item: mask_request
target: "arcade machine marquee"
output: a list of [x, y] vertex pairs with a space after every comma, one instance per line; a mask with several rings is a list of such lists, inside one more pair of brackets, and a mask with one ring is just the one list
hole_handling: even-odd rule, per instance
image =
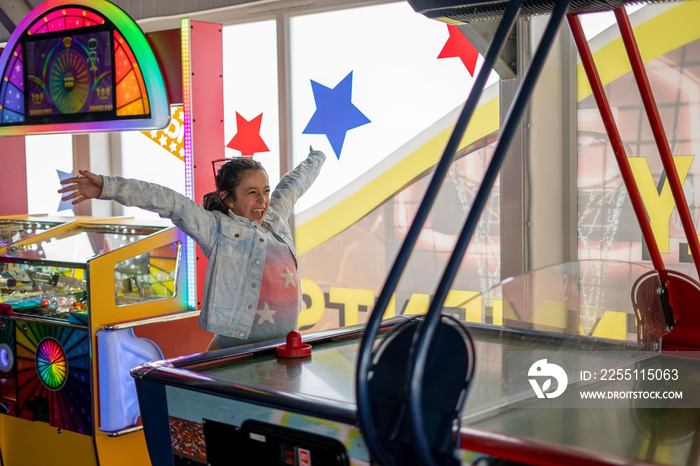
[[123, 11], [107, 1], [78, 1], [69, 3], [55, 0], [49, 0], [33, 10], [17, 27], [11, 36], [0, 59], [4, 79], [0, 85], [0, 135], [21, 135], [34, 133], [107, 131], [159, 129], [167, 125], [170, 116], [165, 89], [156, 59], [140, 29]]

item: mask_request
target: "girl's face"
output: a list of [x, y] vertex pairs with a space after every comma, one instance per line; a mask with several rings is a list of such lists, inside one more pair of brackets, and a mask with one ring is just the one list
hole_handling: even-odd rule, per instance
[[269, 206], [270, 189], [268, 177], [264, 170], [254, 169], [244, 171], [243, 178], [240, 183], [236, 188], [233, 196], [229, 196], [225, 201], [231, 210], [237, 215], [248, 219], [261, 225]]

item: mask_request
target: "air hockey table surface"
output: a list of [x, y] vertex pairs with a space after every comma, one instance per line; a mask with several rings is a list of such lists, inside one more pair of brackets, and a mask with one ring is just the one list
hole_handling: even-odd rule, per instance
[[[656, 272], [642, 265], [626, 263], [575, 262], [537, 271], [508, 281], [464, 304], [462, 318], [475, 345], [475, 371], [461, 414], [460, 456], [465, 465], [485, 454], [532, 464], [697, 464], [700, 444], [700, 359], [695, 352], [662, 352], [656, 337], [663, 332], [661, 319], [649, 318], [646, 325], [636, 319], [662, 312], [653, 293], [659, 282]], [[240, 441], [261, 443], [254, 463], [244, 459], [239, 464], [299, 464], [299, 450], [315, 456], [315, 464], [372, 464], [356, 420], [355, 372], [362, 327], [351, 327], [305, 335], [304, 342], [312, 346], [312, 355], [304, 358], [279, 358], [275, 350], [281, 341], [222, 350], [142, 365], [134, 369], [146, 437], [154, 464], [226, 464], [241, 453]], [[383, 322], [384, 331], [407, 318], [400, 316]]]

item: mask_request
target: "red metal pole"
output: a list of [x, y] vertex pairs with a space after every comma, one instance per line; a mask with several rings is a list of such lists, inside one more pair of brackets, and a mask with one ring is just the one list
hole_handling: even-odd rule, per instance
[[670, 148], [646, 72], [629, 19], [623, 6], [614, 10], [621, 34], [644, 105], [660, 155], [662, 162], [691, 251], [696, 268], [700, 276], [700, 245], [691, 215], [673, 159]]
[[654, 268], [661, 271], [665, 267], [637, 185], [634, 179], [630, 165], [615, 121], [594, 61], [587, 42], [579, 19], [577, 15], [568, 15], [567, 17], [573, 37], [599, 110], [624, 182], [630, 198], [633, 208], [649, 251]]

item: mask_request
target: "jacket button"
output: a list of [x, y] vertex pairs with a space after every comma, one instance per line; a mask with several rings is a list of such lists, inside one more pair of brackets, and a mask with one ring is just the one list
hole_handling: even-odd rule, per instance
[[256, 283], [252, 283], [252, 287], [255, 288], [256, 287]]
[[252, 310], [253, 306], [252, 305], [248, 305], [248, 309], [251, 310]]
[[235, 234], [234, 237], [237, 238], [241, 235], [238, 234]]
[[264, 242], [265, 241], [264, 238], [260, 238], [259, 240], [260, 242]]
[[255, 260], [255, 264], [260, 264], [260, 260]]

